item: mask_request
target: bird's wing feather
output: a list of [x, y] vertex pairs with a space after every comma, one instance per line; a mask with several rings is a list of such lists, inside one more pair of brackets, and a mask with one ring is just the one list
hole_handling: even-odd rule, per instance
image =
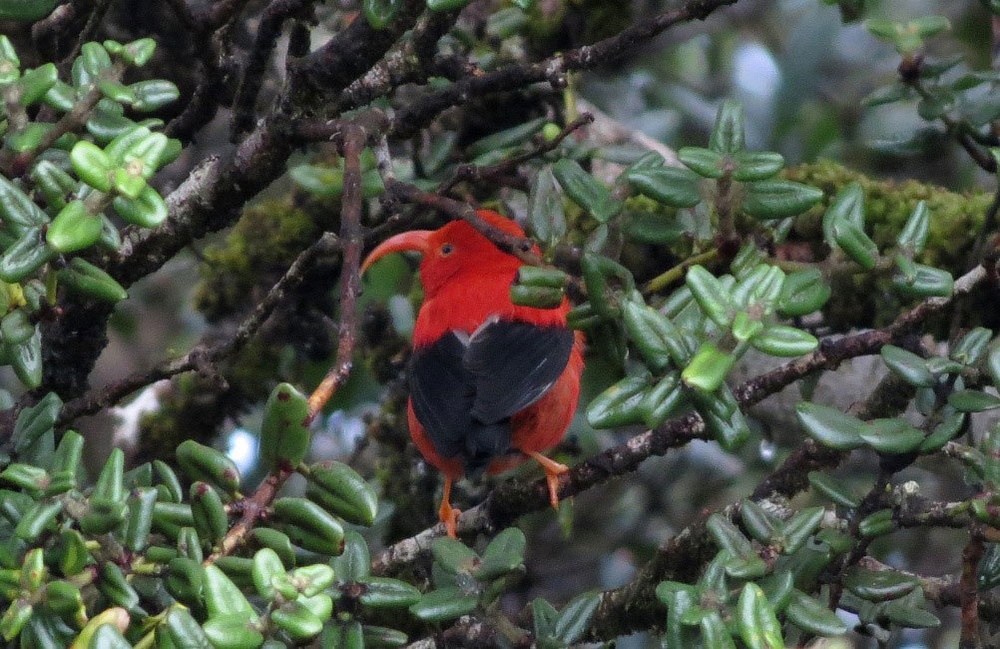
[[464, 358], [466, 370], [475, 378], [475, 395], [470, 415], [476, 420], [488, 424], [495, 423], [511, 416], [536, 402], [548, 391], [565, 369], [574, 341], [574, 332], [562, 327], [540, 326], [521, 321], [496, 320], [487, 322], [471, 336]]
[[415, 351], [412, 358], [409, 379], [412, 405], [414, 413], [438, 452], [445, 457], [454, 457], [464, 449], [464, 438], [472, 422], [472, 410], [475, 394], [475, 379], [464, 366], [463, 359], [466, 349], [465, 342], [453, 333], [449, 333], [433, 344]]
[[437, 451], [444, 457], [463, 456], [467, 461], [478, 455], [497, 455], [506, 452], [511, 431], [503, 421], [534, 403], [548, 391], [565, 369], [574, 341], [574, 334], [565, 328], [539, 326], [524, 322], [490, 319], [470, 336], [462, 332], [450, 332], [431, 345], [415, 350], [410, 369], [410, 390], [414, 413]]

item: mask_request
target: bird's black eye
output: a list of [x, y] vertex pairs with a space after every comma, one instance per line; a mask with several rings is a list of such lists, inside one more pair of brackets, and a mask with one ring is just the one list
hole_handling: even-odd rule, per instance
[[441, 246], [440, 251], [441, 255], [444, 256], [450, 255], [453, 252], [454, 248], [453, 244], [449, 243], [446, 243]]

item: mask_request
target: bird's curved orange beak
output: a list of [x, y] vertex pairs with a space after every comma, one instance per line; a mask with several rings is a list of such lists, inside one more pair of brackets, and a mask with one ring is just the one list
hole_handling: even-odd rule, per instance
[[371, 251], [362, 263], [361, 272], [363, 273], [375, 262], [387, 254], [406, 251], [414, 251], [425, 255], [429, 253], [431, 248], [430, 237], [434, 232], [429, 230], [415, 230], [396, 235], [388, 239]]

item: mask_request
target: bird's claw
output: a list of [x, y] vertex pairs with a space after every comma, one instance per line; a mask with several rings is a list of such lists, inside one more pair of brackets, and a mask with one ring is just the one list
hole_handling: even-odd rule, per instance
[[558, 509], [559, 503], [558, 491], [559, 487], [559, 476], [569, 472], [569, 467], [553, 460], [537, 452], [532, 452], [528, 454], [539, 463], [545, 472], [547, 485], [549, 494], [550, 504], [554, 509]]
[[444, 487], [444, 491], [441, 503], [439, 509], [439, 519], [444, 525], [448, 536], [452, 538], [457, 538], [457, 521], [462, 511], [454, 508], [450, 505], [450, 500], [452, 481], [451, 477], [446, 477]]

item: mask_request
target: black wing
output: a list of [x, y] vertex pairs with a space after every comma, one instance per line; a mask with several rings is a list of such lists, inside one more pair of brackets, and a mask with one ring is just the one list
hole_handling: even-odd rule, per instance
[[509, 417], [534, 403], [545, 394], [565, 369], [574, 341], [573, 332], [561, 327], [542, 327], [522, 322], [498, 320], [486, 323], [470, 337], [452, 332], [430, 346], [415, 351], [410, 372], [411, 398], [415, 415], [439, 453], [445, 457], [462, 456], [468, 472], [484, 468], [491, 457], [509, 452], [510, 436]]
[[502, 420], [533, 404], [547, 392], [566, 368], [575, 337], [570, 330], [559, 327], [542, 327], [523, 322], [511, 321], [496, 321], [485, 325], [475, 332], [471, 338], [465, 356], [466, 367], [476, 378], [476, 392], [471, 416], [483, 423], [493, 423]]

